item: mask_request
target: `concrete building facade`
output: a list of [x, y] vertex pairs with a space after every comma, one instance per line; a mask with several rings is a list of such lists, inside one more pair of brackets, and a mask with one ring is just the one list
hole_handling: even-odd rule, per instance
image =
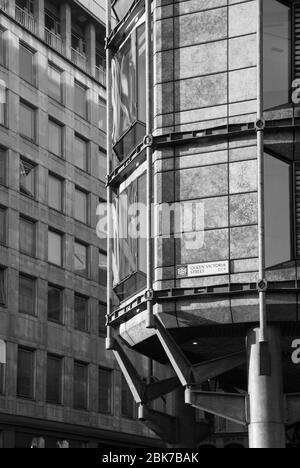
[[105, 184], [106, 106], [103, 2], [71, 2], [33, 0], [0, 1], [0, 76], [1, 98], [0, 154], [0, 446], [4, 448], [43, 447], [94, 447], [126, 445], [145, 446], [155, 437], [136, 420], [132, 398], [110, 353], [105, 351], [106, 281], [106, 242], [96, 237], [97, 205], [106, 198]]
[[[112, 10], [118, 21], [117, 27], [111, 27], [109, 13], [107, 20], [108, 50], [107, 55], [108, 71], [112, 81], [112, 95], [108, 94], [108, 126], [109, 180], [108, 197], [113, 215], [109, 261], [113, 275], [108, 277], [111, 302], [109, 309], [107, 348], [112, 350], [119, 361], [140, 409], [139, 417], [166, 441], [175, 446], [196, 446], [215, 430], [212, 418], [205, 418], [200, 424], [191, 408], [239, 423], [242, 432], [249, 433], [251, 447], [283, 447], [286, 443], [286, 429], [296, 428], [300, 418], [297, 408], [298, 397], [290, 396], [299, 392], [299, 369], [292, 359], [293, 345], [299, 334], [298, 293], [299, 224], [298, 217], [298, 118], [299, 110], [297, 97], [299, 18], [300, 7], [297, 1], [256, 0], [238, 1], [147, 0], [131, 2], [112, 1]], [[163, 364], [177, 382], [176, 405], [169, 414], [154, 414], [148, 406], [155, 397], [175, 391], [176, 381], [162, 381], [155, 395], [141, 385], [141, 380], [120, 348], [122, 342], [138, 353]], [[123, 235], [124, 223], [131, 227], [133, 214], [139, 215], [141, 207], [128, 211], [123, 201], [125, 195], [130, 207], [138, 202], [146, 206], [146, 216], [138, 219], [144, 229], [137, 241]], [[190, 439], [184, 432], [189, 419]]]

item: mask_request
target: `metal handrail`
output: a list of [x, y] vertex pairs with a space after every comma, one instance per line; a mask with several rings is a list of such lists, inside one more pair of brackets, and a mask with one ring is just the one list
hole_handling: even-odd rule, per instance
[[56, 34], [52, 31], [46, 28], [45, 29], [45, 40], [49, 46], [53, 47], [55, 49], [60, 52], [62, 51], [62, 39], [60, 35]]
[[88, 60], [86, 55], [73, 48], [71, 48], [72, 59], [73, 63], [86, 71], [87, 71], [87, 68]]
[[23, 25], [24, 27], [34, 33], [36, 33], [36, 21], [33, 15], [32, 15], [25, 10], [17, 6], [16, 5], [15, 12], [15, 17], [16, 21]]

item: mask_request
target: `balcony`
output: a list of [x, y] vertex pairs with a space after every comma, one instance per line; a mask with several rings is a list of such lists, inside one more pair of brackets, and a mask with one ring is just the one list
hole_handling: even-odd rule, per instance
[[8, 0], [0, 0], [0, 10], [7, 11], [8, 9]]
[[29, 13], [25, 10], [21, 9], [20, 7], [16, 6], [15, 14], [15, 18], [17, 22], [18, 22], [33, 33], [35, 34], [36, 32], [36, 22], [34, 16]]
[[97, 66], [96, 67], [96, 79], [101, 85], [106, 86], [106, 71], [103, 67]]
[[81, 53], [77, 50], [73, 48], [71, 48], [71, 58], [73, 63], [85, 71], [88, 71], [88, 61], [87, 56]]
[[48, 45], [56, 50], [61, 53], [62, 53], [62, 40], [61, 36], [56, 34], [52, 31], [48, 30], [50, 29], [45, 28], [45, 40]]

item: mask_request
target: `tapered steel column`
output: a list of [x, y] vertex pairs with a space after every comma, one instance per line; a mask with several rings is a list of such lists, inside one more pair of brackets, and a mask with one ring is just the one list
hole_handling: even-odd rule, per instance
[[270, 372], [266, 375], [261, 375], [261, 356], [260, 329], [256, 328], [249, 333], [247, 339], [248, 366], [249, 378], [249, 417], [250, 421], [249, 428], [249, 444], [250, 448], [285, 448], [284, 399], [283, 391], [282, 370], [281, 337], [279, 328], [269, 326], [267, 332], [266, 337], [268, 341], [270, 358]]

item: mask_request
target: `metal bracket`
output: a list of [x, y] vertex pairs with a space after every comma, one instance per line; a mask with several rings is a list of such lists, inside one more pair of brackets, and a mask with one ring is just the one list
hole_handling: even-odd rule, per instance
[[247, 405], [246, 403], [247, 399], [246, 395], [238, 394], [203, 392], [202, 391], [192, 387], [188, 387], [186, 390], [185, 397], [186, 404], [192, 405], [194, 407], [239, 424], [245, 425], [248, 423], [246, 414], [247, 412]]
[[150, 147], [150, 149], [153, 145], [153, 137], [150, 133], [150, 135], [146, 135], [143, 140], [143, 145], [145, 148]]
[[144, 297], [145, 297], [145, 301], [148, 302], [152, 302], [154, 298], [154, 290], [152, 289], [146, 291]]
[[263, 131], [265, 129], [266, 125], [266, 123], [264, 119], [257, 119], [255, 123], [255, 127], [256, 131]]
[[257, 284], [258, 293], [259, 292], [267, 292], [268, 288], [268, 281], [265, 279], [260, 279]]
[[176, 444], [179, 440], [179, 422], [178, 418], [172, 416], [167, 414], [152, 410], [143, 405], [139, 405], [138, 419], [143, 422], [155, 433], [163, 440], [171, 444]]

